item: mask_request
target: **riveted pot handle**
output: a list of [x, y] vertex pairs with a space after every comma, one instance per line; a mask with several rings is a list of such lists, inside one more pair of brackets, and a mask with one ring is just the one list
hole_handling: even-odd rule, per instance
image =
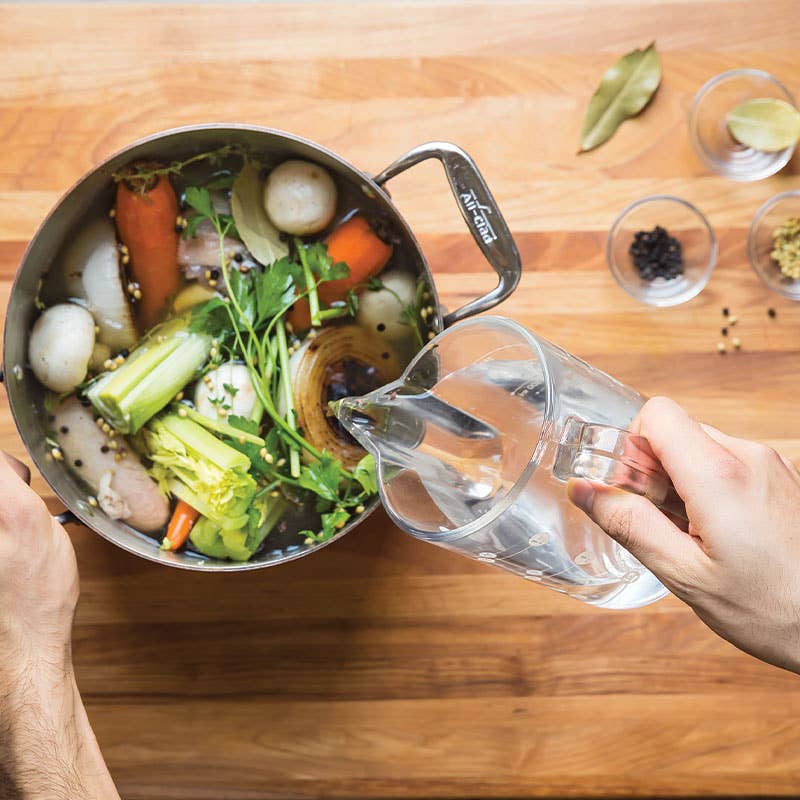
[[462, 319], [492, 308], [509, 296], [517, 286], [521, 273], [521, 261], [514, 239], [489, 189], [474, 162], [466, 152], [452, 143], [444, 142], [432, 142], [416, 147], [398, 159], [373, 179], [380, 185], [418, 163], [431, 158], [437, 158], [442, 164], [461, 213], [474, 239], [499, 278], [498, 285], [488, 293], [473, 300], [445, 316], [444, 325], [448, 326]]

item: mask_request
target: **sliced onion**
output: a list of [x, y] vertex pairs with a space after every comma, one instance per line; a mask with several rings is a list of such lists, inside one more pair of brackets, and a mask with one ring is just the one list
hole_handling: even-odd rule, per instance
[[[291, 359], [290, 364], [297, 422], [306, 439], [319, 450], [325, 450], [339, 460], [347, 468], [353, 468], [364, 455], [363, 449], [355, 443], [329, 414], [328, 402], [349, 395], [361, 395], [398, 377], [402, 368], [396, 353], [386, 342], [371, 337], [355, 324], [324, 329], [315, 337], [307, 340]], [[357, 380], [340, 382], [337, 376], [343, 376], [343, 367], [350, 375], [354, 373]]]
[[114, 351], [135, 346], [139, 338], [134, 321], [126, 287], [125, 279], [119, 260], [115, 230], [112, 222], [104, 218], [98, 218], [81, 227], [65, 254], [65, 273], [71, 277], [81, 276], [82, 287], [87, 307], [99, 328], [97, 339], [110, 347]]

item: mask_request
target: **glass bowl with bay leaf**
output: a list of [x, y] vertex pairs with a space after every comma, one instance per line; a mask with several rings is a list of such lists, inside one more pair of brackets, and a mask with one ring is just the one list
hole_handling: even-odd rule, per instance
[[619, 285], [633, 297], [643, 303], [660, 307], [675, 306], [690, 300], [700, 293], [709, 280], [717, 260], [717, 244], [715, 235], [706, 217], [692, 204], [678, 197], [667, 195], [650, 195], [633, 202], [620, 213], [609, 232], [606, 248], [608, 267]]
[[[780, 120], [774, 117], [782, 111], [790, 113], [795, 106], [794, 98], [785, 86], [771, 74], [758, 69], [737, 69], [724, 72], [707, 81], [697, 93], [691, 107], [688, 120], [690, 141], [695, 152], [708, 168], [721, 176], [738, 181], [753, 181], [766, 178], [779, 172], [791, 159], [797, 141], [790, 136], [786, 139]], [[744, 114], [737, 127], [732, 116], [738, 117], [741, 109]], [[752, 138], [753, 133], [757, 134], [752, 142], [744, 144]]]

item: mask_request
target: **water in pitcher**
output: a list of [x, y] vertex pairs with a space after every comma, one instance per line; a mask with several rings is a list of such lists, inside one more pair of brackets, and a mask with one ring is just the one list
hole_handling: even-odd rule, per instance
[[[465, 365], [436, 380], [414, 382], [414, 375], [363, 398], [344, 400], [337, 411], [340, 420], [353, 436], [378, 459], [383, 502], [400, 526], [420, 537], [594, 604], [622, 608], [649, 603], [661, 586], [640, 564], [567, 501], [564, 482], [555, 477], [553, 466], [559, 456], [558, 409], [546, 409], [548, 389], [540, 364], [534, 359], [490, 360]], [[583, 419], [597, 419], [598, 390], [567, 379], [559, 388], [559, 408]], [[612, 393], [599, 399], [609, 420], [630, 420], [630, 398]]]

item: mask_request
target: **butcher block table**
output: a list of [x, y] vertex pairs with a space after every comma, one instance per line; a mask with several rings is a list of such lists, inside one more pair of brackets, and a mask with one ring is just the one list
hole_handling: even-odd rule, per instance
[[[431, 139], [453, 140], [474, 156], [516, 236], [525, 271], [518, 289], [501, 311], [648, 394], [670, 394], [704, 420], [738, 436], [763, 439], [791, 458], [800, 459], [800, 308], [764, 290], [747, 263], [745, 240], [751, 216], [768, 196], [799, 185], [797, 158], [779, 177], [740, 185], [709, 174], [690, 150], [685, 119], [692, 97], [706, 78], [732, 67], [762, 67], [800, 92], [797, 2], [594, 2], [396, 3], [0, 5], [0, 290], [3, 309], [25, 245], [59, 195], [96, 162], [134, 139], [170, 127], [200, 122], [235, 121], [280, 128], [317, 141], [374, 174], [408, 149]], [[182, 572], [129, 556], [83, 527], [70, 526], [83, 584], [73, 640], [78, 680], [111, 772], [126, 800], [255, 800], [263, 798], [796, 796], [800, 791], [800, 680], [756, 661], [719, 639], [674, 598], [632, 613], [598, 610], [405, 536], [380, 512], [347, 538], [308, 558], [273, 569], [226, 575]], [[661, 311], [638, 304], [617, 287], [604, 262], [605, 233], [622, 206], [648, 193], [677, 193], [705, 211], [719, 236], [719, 263], [705, 292], [687, 305]], [[430, 161], [390, 181], [393, 198], [421, 240], [447, 307], [455, 308], [493, 285], [494, 278], [462, 222], [439, 165]], [[653, 105], [592, 154], [575, 155], [583, 112], [601, 74], [623, 53], [656, 39], [664, 77]], [[741, 352], [717, 354], [724, 305], [737, 315]], [[27, 461], [1, 390], [0, 447]], [[56, 512], [60, 505], [36, 475], [32, 483]]]

